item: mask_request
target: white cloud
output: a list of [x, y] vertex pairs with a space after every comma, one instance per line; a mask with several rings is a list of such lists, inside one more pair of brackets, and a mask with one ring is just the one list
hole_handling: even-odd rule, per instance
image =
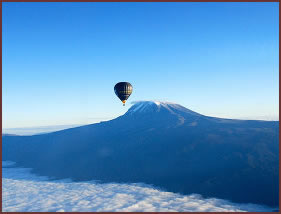
[[113, 183], [101, 184], [93, 182], [73, 182], [69, 180], [62, 180], [52, 181], [46, 177], [38, 176], [30, 173], [30, 169], [20, 168], [11, 168], [11, 162], [5, 163], [2, 162], [3, 169], [2, 190], [3, 198], [2, 200], [3, 212], [38, 212], [46, 211], [50, 212], [99, 211], [132, 211], [136, 212], [141, 211], [154, 212], [177, 211], [182, 211], [205, 212], [210, 211], [214, 212], [227, 211], [271, 211], [271, 209], [263, 206], [251, 204], [237, 204], [224, 200], [212, 198], [208, 199], [204, 199], [200, 195], [194, 194], [186, 196], [169, 192], [165, 192], [144, 184], [123, 184]]

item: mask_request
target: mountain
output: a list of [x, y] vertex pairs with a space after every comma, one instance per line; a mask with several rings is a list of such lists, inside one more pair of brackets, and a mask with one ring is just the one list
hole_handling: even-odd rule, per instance
[[104, 182], [136, 183], [140, 182], [154, 185], [169, 191], [186, 194], [197, 193], [207, 197], [217, 197], [243, 203], [256, 203], [277, 206], [279, 199], [278, 189], [279, 181], [278, 173], [279, 165], [279, 121], [271, 121], [237, 120], [211, 117], [202, 115], [177, 104], [165, 102], [144, 101], [135, 103], [124, 115], [110, 121], [73, 128], [46, 134], [27, 136], [2, 136], [2, 142], [3, 160], [15, 161], [20, 166], [33, 168], [34, 173], [50, 176], [54, 178], [71, 178], [76, 181], [97, 180]]

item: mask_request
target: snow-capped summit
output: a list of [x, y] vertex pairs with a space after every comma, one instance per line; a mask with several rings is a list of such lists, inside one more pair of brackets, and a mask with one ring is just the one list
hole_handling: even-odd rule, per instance
[[136, 101], [131, 103], [134, 104], [128, 111], [128, 113], [144, 113], [156, 111], [160, 111], [159, 110], [164, 103], [165, 102], [155, 101]]
[[199, 116], [201, 115], [184, 107], [178, 104], [170, 102], [164, 101], [134, 101], [136, 102], [132, 102], [133, 106], [128, 110], [127, 114], [144, 113], [150, 113], [154, 112], [155, 113], [159, 112], [163, 113], [164, 112], [175, 115], [184, 116], [191, 115], [195, 116]]

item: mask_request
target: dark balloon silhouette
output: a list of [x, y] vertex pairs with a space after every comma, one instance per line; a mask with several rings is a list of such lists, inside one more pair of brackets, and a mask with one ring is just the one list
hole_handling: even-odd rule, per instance
[[125, 103], [126, 101], [132, 93], [133, 89], [132, 85], [128, 82], [120, 82], [116, 84], [114, 88], [115, 93], [119, 99], [123, 102], [123, 106], [125, 106]]

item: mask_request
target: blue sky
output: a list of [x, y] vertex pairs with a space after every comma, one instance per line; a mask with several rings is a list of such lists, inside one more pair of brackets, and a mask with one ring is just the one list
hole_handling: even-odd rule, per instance
[[[130, 101], [143, 100], [161, 100], [175, 102], [200, 113], [212, 116], [235, 118], [243, 118], [278, 117], [279, 60], [278, 3], [9, 3], [3, 2], [3, 128], [7, 128], [90, 123], [109, 119], [125, 113], [130, 106]], [[127, 81], [133, 84], [134, 90], [125, 108], [114, 93], [113, 88], [118, 81]]]

